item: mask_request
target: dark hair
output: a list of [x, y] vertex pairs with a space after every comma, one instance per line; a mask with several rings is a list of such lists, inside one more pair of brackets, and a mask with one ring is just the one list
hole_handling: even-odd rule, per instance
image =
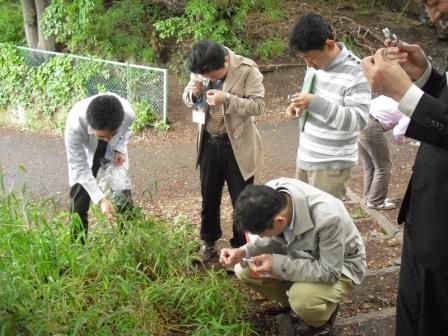
[[118, 98], [112, 95], [101, 95], [94, 98], [89, 104], [87, 108], [86, 115], [88, 124], [94, 129], [97, 130], [115, 131], [119, 128], [123, 121], [124, 117], [124, 112], [123, 107], [121, 103]]
[[285, 194], [265, 185], [248, 185], [240, 194], [235, 204], [234, 215], [234, 221], [235, 225], [241, 232], [248, 231], [254, 234], [258, 234], [273, 228], [273, 223], [274, 217], [286, 207], [287, 203], [287, 199]]
[[188, 58], [188, 67], [191, 72], [197, 74], [202, 74], [217, 70], [218, 70], [224, 67], [225, 57], [228, 53], [224, 47], [217, 43], [213, 41], [207, 40], [203, 40], [192, 47], [189, 53]]
[[327, 39], [334, 39], [331, 27], [319, 13], [307, 12], [300, 17], [290, 34], [289, 41], [289, 47], [295, 52], [307, 52], [313, 50], [323, 50]]

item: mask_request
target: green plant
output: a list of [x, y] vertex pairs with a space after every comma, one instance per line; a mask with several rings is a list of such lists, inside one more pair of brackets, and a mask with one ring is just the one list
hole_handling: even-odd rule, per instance
[[265, 60], [272, 57], [281, 56], [284, 52], [287, 46], [285, 42], [280, 38], [276, 37], [265, 41], [260, 44], [255, 51], [255, 55], [260, 58], [260, 59]]
[[159, 33], [160, 39], [176, 38], [177, 42], [182, 42], [188, 37], [192, 37], [195, 42], [204, 39], [210, 39], [234, 48], [238, 51], [243, 49], [241, 42], [237, 37], [237, 33], [244, 23], [247, 13], [250, 8], [250, 1], [236, 1], [229, 7], [226, 1], [220, 1], [212, 2], [204, 0], [192, 0], [187, 2], [184, 15], [163, 20], [160, 20], [154, 23], [154, 27]]
[[93, 209], [93, 219], [86, 245], [72, 242], [66, 213], [57, 211], [57, 203], [27, 194], [6, 191], [0, 169], [0, 283], [0, 335], [30, 334], [35, 335], [168, 335], [172, 333], [187, 335], [255, 335], [254, 329], [249, 322], [249, 299], [234, 288], [234, 281], [223, 272], [200, 272], [191, 267], [192, 255], [199, 245], [192, 237], [195, 230], [187, 221], [169, 222], [162, 219], [152, 219], [140, 214], [127, 222], [128, 227], [127, 234], [123, 236], [102, 217], [97, 209]]
[[5, 42], [17, 44], [23, 44], [25, 39], [23, 28], [23, 20], [21, 12], [20, 4], [18, 2], [9, 0], [0, 0], [0, 41]]
[[2, 84], [2, 88], [0, 91], [0, 107], [6, 108], [11, 104], [17, 103], [20, 100], [22, 89], [24, 85], [28, 69], [24, 61], [23, 57], [18, 54], [16, 49], [12, 45], [4, 44], [0, 44], [0, 81]]
[[148, 127], [154, 125], [157, 121], [157, 114], [156, 114], [148, 101], [138, 101], [133, 103], [134, 110], [136, 116], [132, 126], [133, 132], [139, 132]]
[[168, 123], [162, 120], [157, 120], [154, 124], [153, 126], [159, 131], [161, 132], [165, 132], [169, 130], [170, 126]]
[[263, 13], [270, 22], [280, 22], [285, 16], [285, 14], [282, 8], [284, 4], [284, 0], [254, 0], [253, 2], [253, 6], [256, 10], [258, 8], [263, 10], [264, 13]]

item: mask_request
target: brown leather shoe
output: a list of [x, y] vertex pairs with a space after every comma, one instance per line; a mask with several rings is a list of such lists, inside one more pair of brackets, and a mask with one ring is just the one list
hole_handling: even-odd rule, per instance
[[323, 325], [319, 327], [313, 327], [309, 326], [305, 323], [299, 323], [296, 329], [296, 336], [329, 336], [333, 335], [333, 328], [339, 309], [339, 302], [331, 315], [328, 321]]

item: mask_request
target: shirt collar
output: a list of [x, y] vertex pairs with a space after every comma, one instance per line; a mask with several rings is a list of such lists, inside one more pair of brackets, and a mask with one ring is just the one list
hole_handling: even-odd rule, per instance
[[333, 61], [328, 68], [331, 68], [337, 65], [343, 61], [348, 54], [349, 52], [348, 50], [342, 42], [337, 42], [337, 44], [339, 47], [340, 48], [340, 52]]

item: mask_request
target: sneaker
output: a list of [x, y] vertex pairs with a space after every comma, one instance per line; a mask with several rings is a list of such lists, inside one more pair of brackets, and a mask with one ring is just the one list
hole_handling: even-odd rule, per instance
[[396, 204], [392, 202], [387, 198], [379, 205], [374, 205], [368, 202], [366, 204], [367, 207], [371, 209], [384, 210], [389, 210], [394, 209], [396, 208]]
[[215, 244], [214, 243], [210, 244], [208, 243], [204, 243], [200, 248], [198, 252], [198, 258], [199, 258], [201, 262], [205, 262], [209, 260], [215, 256], [217, 256], [217, 252], [215, 248]]

